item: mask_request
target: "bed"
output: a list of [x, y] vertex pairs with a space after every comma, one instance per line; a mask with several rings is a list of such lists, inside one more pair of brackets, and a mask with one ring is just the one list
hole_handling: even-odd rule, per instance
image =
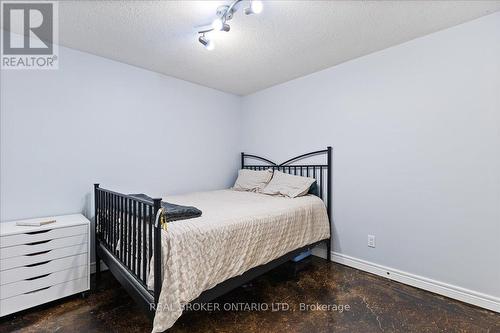
[[[260, 170], [272, 169], [295, 175], [307, 176], [316, 179], [317, 193], [292, 199], [257, 193], [226, 190], [193, 193], [177, 196], [168, 196], [162, 199], [175, 204], [196, 206], [203, 211], [203, 215], [197, 218], [166, 223], [162, 221], [161, 198], [149, 201], [104, 189], [95, 184], [95, 197], [96, 273], [99, 281], [101, 259], [127, 291], [147, 312], [153, 319], [153, 332], [162, 332], [173, 325], [186, 304], [208, 302], [270, 270], [321, 243], [326, 243], [328, 260], [330, 252], [331, 227], [329, 220], [331, 209], [331, 164], [332, 148], [301, 155], [280, 164], [259, 156], [241, 153], [241, 169]], [[304, 163], [308, 158], [315, 161], [326, 158], [326, 163]]]

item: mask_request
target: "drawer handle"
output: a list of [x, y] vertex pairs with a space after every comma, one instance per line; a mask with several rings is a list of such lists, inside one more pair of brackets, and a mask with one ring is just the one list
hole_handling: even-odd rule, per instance
[[36, 253], [27, 254], [24, 256], [34, 256], [44, 254], [49, 252], [53, 250], [47, 250], [45, 251], [38, 252]]
[[30, 278], [25, 279], [26, 281], [30, 281], [46, 277], [52, 274], [53, 273], [49, 273], [47, 274], [46, 274]]
[[29, 246], [36, 245], [37, 245], [50, 242], [52, 240], [44, 240], [46, 241], [41, 241], [24, 244]]
[[46, 287], [42, 288], [32, 291], [24, 293], [25, 294], [31, 294], [39, 292], [47, 289], [51, 287], [49, 286], [50, 287]]
[[43, 262], [37, 263], [26, 265], [24, 266], [27, 267], [34, 267], [40, 265], [46, 264], [52, 261], [50, 260], [46, 261]]
[[37, 231], [25, 233], [25, 234], [30, 235], [32, 235], [44, 233], [51, 231], [53, 229], [49, 229], [47, 230]]

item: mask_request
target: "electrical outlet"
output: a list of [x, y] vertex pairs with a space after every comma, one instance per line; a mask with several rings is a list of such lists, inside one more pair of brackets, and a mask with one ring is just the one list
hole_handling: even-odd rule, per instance
[[375, 236], [373, 235], [368, 235], [368, 247], [370, 247], [375, 248], [376, 246]]

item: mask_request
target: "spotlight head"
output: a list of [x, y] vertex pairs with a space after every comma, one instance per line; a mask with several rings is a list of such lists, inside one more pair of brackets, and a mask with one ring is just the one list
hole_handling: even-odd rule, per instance
[[214, 42], [204, 36], [204, 35], [199, 37], [199, 42], [208, 50], [213, 50], [215, 46]]
[[216, 18], [212, 23], [212, 28], [217, 31], [221, 31], [224, 27], [225, 23], [223, 22], [221, 18]]
[[262, 1], [258, 0], [252, 0], [250, 6], [250, 7], [245, 9], [245, 14], [247, 15], [254, 14], [258, 14], [262, 12], [263, 8], [263, 6]]

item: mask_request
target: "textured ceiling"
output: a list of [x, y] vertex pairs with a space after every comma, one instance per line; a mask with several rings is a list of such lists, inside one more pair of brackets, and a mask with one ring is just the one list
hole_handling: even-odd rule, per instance
[[205, 50], [197, 41], [197, 35], [194, 27], [211, 22], [217, 7], [231, 1], [62, 1], [59, 6], [60, 42], [63, 45], [231, 93], [245, 95], [409, 40], [500, 10], [500, 1], [264, 1], [264, 11], [259, 15], [246, 16], [241, 9], [230, 22], [232, 31], [215, 36], [216, 48], [212, 51]]

